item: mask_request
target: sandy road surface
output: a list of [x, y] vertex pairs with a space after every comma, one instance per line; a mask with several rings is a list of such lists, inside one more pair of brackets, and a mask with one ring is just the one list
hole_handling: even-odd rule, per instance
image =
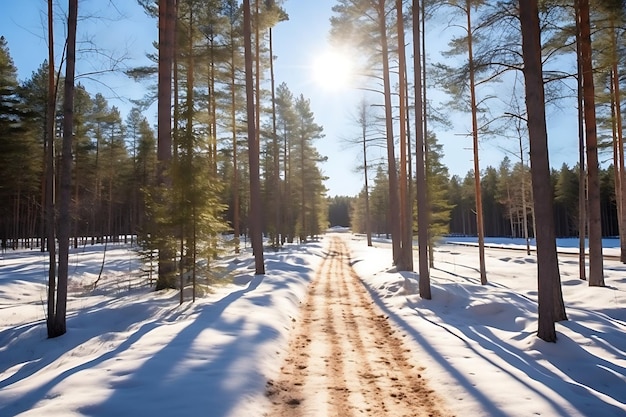
[[303, 306], [301, 319], [295, 326], [287, 357], [278, 379], [267, 383], [267, 395], [273, 404], [268, 416], [342, 416], [396, 416], [401, 417], [448, 416], [443, 403], [420, 375], [421, 368], [410, 359], [418, 355], [403, 346], [401, 332], [396, 332], [374, 303], [349, 264], [348, 250], [340, 238], [334, 237], [331, 242], [324, 260], [309, 290], [308, 298]]

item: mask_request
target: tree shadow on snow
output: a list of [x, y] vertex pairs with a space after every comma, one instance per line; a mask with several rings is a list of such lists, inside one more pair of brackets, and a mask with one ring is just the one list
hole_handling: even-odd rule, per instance
[[[441, 328], [461, 341], [467, 349], [500, 372], [505, 373], [549, 404], [557, 415], [568, 415], [567, 410], [563, 409], [548, 393], [529, 383], [527, 377], [538, 382], [568, 401], [572, 407], [578, 409], [582, 415], [600, 414], [620, 416], [624, 411], [589, 394], [586, 385], [606, 394], [615, 396], [615, 392], [623, 382], [612, 373], [624, 374], [624, 368], [613, 365], [586, 352], [578, 352], [581, 359], [591, 366], [605, 366], [608, 370], [598, 371], [604, 376], [598, 385], [608, 382], [616, 388], [595, 387], [596, 382], [582, 371], [563, 370], [558, 358], [559, 344], [554, 345], [537, 340], [536, 346], [543, 354], [555, 347], [555, 354], [545, 358], [571, 377], [576, 382], [562, 383], [562, 376], [543, 366], [534, 358], [525, 351], [503, 341], [483, 323], [469, 324], [463, 320], [455, 321], [452, 314], [441, 317], [442, 324], [435, 322], [420, 310], [427, 308], [430, 314], [439, 316], [442, 312], [424, 306], [423, 302], [412, 302], [407, 299], [408, 305], [424, 320]], [[480, 391], [480, 386], [476, 386], [444, 357], [432, 347], [420, 333], [385, 305], [374, 289], [365, 285], [378, 306], [420, 345], [428, 355], [438, 362], [465, 390], [482, 404], [487, 415], [498, 417], [513, 416], [499, 409], [493, 401]], [[428, 304], [446, 298], [445, 290], [433, 288], [433, 300]], [[519, 337], [526, 338], [532, 335], [517, 328], [512, 319], [509, 331], [520, 331]], [[500, 359], [522, 371], [524, 376], [511, 372], [509, 368], [499, 364]], [[521, 295], [517, 300], [523, 303], [533, 303]], [[560, 343], [568, 343], [568, 339], [560, 333]], [[588, 401], [575, 401], [583, 395]], [[492, 359], [494, 354], [498, 356], [498, 361]]]
[[[271, 327], [242, 315], [231, 317], [223, 314], [228, 307], [244, 296], [254, 305], [271, 306], [270, 295], [277, 290], [287, 288], [293, 280], [299, 280], [305, 274], [312, 276], [312, 270], [295, 256], [287, 270], [293, 272], [283, 279], [271, 279], [258, 275], [253, 276], [247, 287], [230, 293], [213, 304], [187, 307], [199, 311], [193, 321], [173, 337], [169, 342], [130, 373], [106, 376], [111, 395], [100, 403], [90, 405], [79, 410], [81, 414], [96, 416], [127, 415], [193, 415], [197, 409], [204, 409], [210, 416], [226, 415], [236, 405], [227, 399], [264, 392], [265, 378], [258, 369], [258, 365], [246, 359], [259, 345], [272, 342], [279, 337], [278, 332]], [[0, 404], [0, 415], [16, 415], [32, 409], [38, 402], [52, 397], [56, 386], [79, 372], [97, 368], [107, 372], [102, 365], [106, 362], [123, 360], [123, 354], [131, 350], [137, 342], [166, 323], [174, 323], [183, 312], [175, 306], [159, 317], [158, 312], [163, 310], [163, 303], [170, 306], [176, 294], [162, 300], [164, 303], [127, 301], [133, 304], [118, 306], [120, 317], [125, 318], [116, 331], [127, 331], [132, 324], [154, 316], [154, 320], [146, 322], [129, 334], [123, 342], [110, 351], [61, 373], [8, 404]], [[95, 320], [109, 320], [111, 312], [106, 312], [112, 301], [108, 300], [86, 312], [68, 318], [68, 331], [75, 333], [84, 326], [82, 334], [68, 338], [72, 346], [62, 343], [63, 338], [42, 340], [41, 357], [24, 366], [14, 374], [0, 382], [0, 390], [28, 378], [56, 361], [69, 350], [78, 347], [93, 337], [101, 336], [102, 326], [88, 327]], [[204, 331], [215, 331], [220, 338], [220, 342], [209, 341], [210, 351], [195, 349], [194, 344], [202, 340]], [[15, 332], [32, 330], [34, 325], [20, 329], [13, 329], [13, 333], [0, 332], [0, 340], [15, 336]], [[25, 361], [19, 355], [7, 368]], [[261, 284], [267, 286], [262, 294], [254, 294]], [[234, 379], [226, 380], [215, 375], [234, 375]], [[271, 268], [275, 261], [268, 257], [267, 263]], [[135, 310], [144, 311], [138, 319]], [[314, 245], [308, 250], [315, 251], [319, 245]], [[250, 367], [255, 368], [255, 372], [249, 372]], [[45, 346], [57, 344], [51, 349]], [[279, 256], [292, 256], [288, 253]], [[188, 368], [181, 367], [184, 362]]]

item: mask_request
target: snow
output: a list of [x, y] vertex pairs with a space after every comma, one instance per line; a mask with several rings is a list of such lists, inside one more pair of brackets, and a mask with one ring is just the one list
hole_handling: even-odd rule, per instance
[[[89, 246], [71, 252], [67, 335], [54, 339], [46, 339], [45, 317], [47, 257], [36, 251], [7, 252], [0, 257], [0, 416], [172, 416], [195, 415], [228, 416], [263, 416], [269, 401], [264, 396], [266, 379], [274, 379], [280, 371], [291, 329], [299, 320], [299, 306], [324, 254], [325, 238], [319, 242], [289, 246], [279, 252], [265, 252], [266, 276], [255, 276], [252, 253], [224, 256], [213, 267], [217, 282], [192, 304], [189, 297], [179, 306], [177, 291], [153, 292], [140, 272], [141, 266], [135, 252], [128, 246], [108, 247], [104, 274], [94, 289], [102, 261], [103, 247]], [[406, 344], [426, 369], [422, 373], [457, 416], [525, 416], [529, 415], [624, 416], [626, 408], [626, 266], [614, 260], [605, 259], [605, 288], [591, 288], [578, 278], [578, 257], [563, 255], [559, 261], [568, 321], [557, 324], [558, 340], [555, 345], [536, 338], [536, 264], [534, 254], [488, 248], [486, 262], [489, 284], [480, 286], [476, 248], [471, 240], [456, 238], [439, 244], [431, 272], [432, 300], [423, 300], [416, 294], [417, 273], [396, 273], [390, 266], [390, 245], [381, 239], [368, 248], [363, 237], [341, 231], [352, 251], [351, 262], [381, 309], [403, 333]], [[489, 240], [490, 245], [525, 247], [523, 240]], [[608, 240], [606, 253], [618, 254], [619, 240]], [[578, 241], [559, 241], [559, 246], [575, 252]]]

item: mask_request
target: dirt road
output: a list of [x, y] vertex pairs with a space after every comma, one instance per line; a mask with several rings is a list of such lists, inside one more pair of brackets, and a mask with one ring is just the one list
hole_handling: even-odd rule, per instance
[[310, 286], [307, 300], [302, 307], [301, 318], [295, 326], [287, 357], [278, 380], [267, 382], [267, 395], [273, 405], [269, 416], [335, 416], [339, 417], [360, 416], [404, 416], [408, 417], [431, 416], [448, 416], [443, 403], [429, 387], [420, 374], [422, 369], [411, 360], [419, 354], [410, 351], [401, 343], [402, 335], [394, 329], [372, 300], [349, 264], [348, 250], [340, 238], [334, 236], [315, 279]]

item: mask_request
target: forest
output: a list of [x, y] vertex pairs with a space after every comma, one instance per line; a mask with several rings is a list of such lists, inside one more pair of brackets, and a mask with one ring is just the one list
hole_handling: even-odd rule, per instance
[[[196, 33], [179, 33], [180, 48], [176, 84], [176, 101], [173, 105], [173, 155], [171, 199], [178, 200], [185, 209], [175, 221], [178, 227], [192, 228], [184, 223], [193, 209], [204, 218], [203, 229], [196, 224], [198, 233], [215, 233], [246, 234], [249, 199], [245, 101], [241, 87], [244, 83], [238, 48], [241, 48], [241, 10], [231, 1], [230, 12], [224, 3], [218, 20], [220, 31], [219, 47], [210, 45], [217, 39], [207, 40], [198, 27], [209, 18], [180, 5], [177, 13]], [[149, 233], [149, 220], [154, 214], [151, 197], [157, 176], [156, 131], [143, 113], [141, 103], [125, 115], [109, 104], [101, 93], [92, 94], [78, 83], [74, 91], [73, 117], [71, 214], [73, 245], [81, 245], [86, 236], [90, 242], [117, 239], [122, 235], [145, 236]], [[0, 38], [2, 126], [3, 138], [0, 151], [2, 171], [0, 236], [5, 247], [40, 246], [44, 220], [42, 181], [45, 165], [46, 102], [48, 93], [48, 62], [44, 61], [38, 71], [22, 82], [18, 82], [10, 54], [10, 45]], [[319, 234], [325, 224], [323, 181], [318, 165], [323, 158], [315, 149], [313, 142], [322, 136], [322, 127], [316, 124], [307, 99], [293, 94], [283, 82], [272, 93], [273, 107], [259, 101], [265, 118], [270, 111], [274, 123], [262, 126], [258, 133], [262, 141], [264, 202], [272, 205], [264, 222], [264, 231], [274, 235], [280, 220], [285, 242]], [[63, 131], [63, 91], [59, 91], [55, 106], [55, 132], [56, 166], [60, 160], [60, 142]], [[130, 69], [127, 75], [141, 79], [154, 77], [156, 62], [154, 67]], [[268, 25], [277, 18], [276, 11], [267, 10], [264, 15]], [[193, 48], [194, 58], [184, 51], [184, 47]], [[262, 45], [261, 54], [268, 55], [267, 45]], [[276, 195], [279, 191], [290, 197], [281, 198]], [[278, 219], [269, 213], [282, 212]], [[304, 189], [320, 191], [305, 194]], [[157, 99], [147, 95], [146, 102]], [[63, 83], [61, 77], [54, 88]], [[148, 12], [157, 13], [147, 5]]]
[[[481, 183], [481, 193], [485, 218], [484, 229], [486, 237], [524, 237], [523, 221], [527, 224], [529, 236], [532, 237], [534, 228], [529, 168], [520, 164], [512, 165], [510, 159], [505, 158], [499, 167], [488, 166], [482, 170]], [[439, 222], [439, 235], [476, 236], [474, 175], [472, 170], [463, 178], [455, 175], [442, 177], [441, 202], [444, 206], [443, 217]], [[579, 178], [578, 166], [572, 167], [563, 164], [560, 170], [552, 169], [550, 177], [554, 195], [554, 210], [555, 232], [557, 237], [579, 237], [579, 202], [578, 198]], [[355, 232], [365, 233], [365, 216], [364, 197], [362, 192], [358, 197], [329, 197], [329, 221], [331, 225], [351, 226]], [[600, 170], [602, 225], [602, 236], [607, 237], [618, 237], [619, 231], [615, 193], [615, 174], [613, 166]], [[385, 194], [387, 183], [387, 178], [384, 171], [378, 169], [370, 193], [370, 221], [372, 233], [380, 236], [389, 234], [388, 221], [388, 200]], [[523, 202], [522, 192], [525, 192], [526, 207]], [[522, 181], [526, 182], [526, 187], [522, 189]]]
[[[8, 43], [0, 37], [0, 236], [3, 248], [36, 247], [50, 253], [49, 336], [64, 334], [68, 247], [128, 239], [139, 243], [148, 257], [158, 256], [157, 289], [183, 287], [183, 276], [200, 274], [200, 260], [210, 263], [226, 243], [237, 253], [244, 238], [254, 247], [256, 274], [264, 274], [263, 243], [275, 250], [287, 242], [307, 242], [337, 222], [358, 232], [391, 236], [394, 264], [399, 271], [413, 271], [413, 239], [418, 240], [420, 296], [430, 298], [428, 267], [435, 238], [449, 234], [476, 235], [481, 249], [481, 277], [485, 284], [483, 245], [485, 236], [535, 237], [540, 264], [549, 266], [539, 280], [549, 287], [557, 281], [555, 236], [589, 237], [589, 285], [603, 286], [601, 237], [620, 236], [626, 261], [626, 179], [622, 136], [623, 2], [608, 0], [566, 2], [466, 1], [338, 0], [332, 10], [330, 40], [349, 46], [362, 83], [359, 88], [373, 93], [360, 103], [354, 123], [362, 132], [353, 144], [362, 151], [363, 189], [359, 197], [327, 197], [322, 166], [326, 158], [318, 152], [314, 143], [325, 136], [306, 97], [294, 94], [286, 83], [274, 78], [273, 28], [289, 18], [282, 1], [190, 0], [138, 0], [159, 27], [154, 51], [148, 53], [154, 65], [126, 69], [125, 74], [146, 85], [146, 96], [126, 115], [99, 94], [91, 94], [75, 77], [79, 1], [71, 0], [55, 22], [54, 1], [48, 1], [49, 54], [30, 77], [19, 82]], [[579, 124], [580, 163], [573, 167], [549, 168], [545, 108], [576, 101]], [[449, 108], [472, 119], [473, 169], [464, 177], [450, 176], [436, 135], [450, 126]], [[519, 151], [496, 167], [480, 167], [480, 141], [502, 135], [519, 139]], [[427, 26], [443, 19], [456, 30], [441, 61], [428, 61]], [[63, 63], [55, 63], [54, 25], [68, 25]], [[538, 333], [547, 340], [554, 339], [553, 323], [563, 318], [556, 307]], [[151, 126], [143, 111], [156, 102], [158, 126]], [[434, 103], [428, 94], [435, 89], [446, 93], [447, 103]], [[384, 149], [385, 158], [372, 161], [367, 155], [375, 147]], [[610, 154], [610, 166], [601, 168], [599, 152]], [[335, 221], [338, 206], [343, 217]]]

